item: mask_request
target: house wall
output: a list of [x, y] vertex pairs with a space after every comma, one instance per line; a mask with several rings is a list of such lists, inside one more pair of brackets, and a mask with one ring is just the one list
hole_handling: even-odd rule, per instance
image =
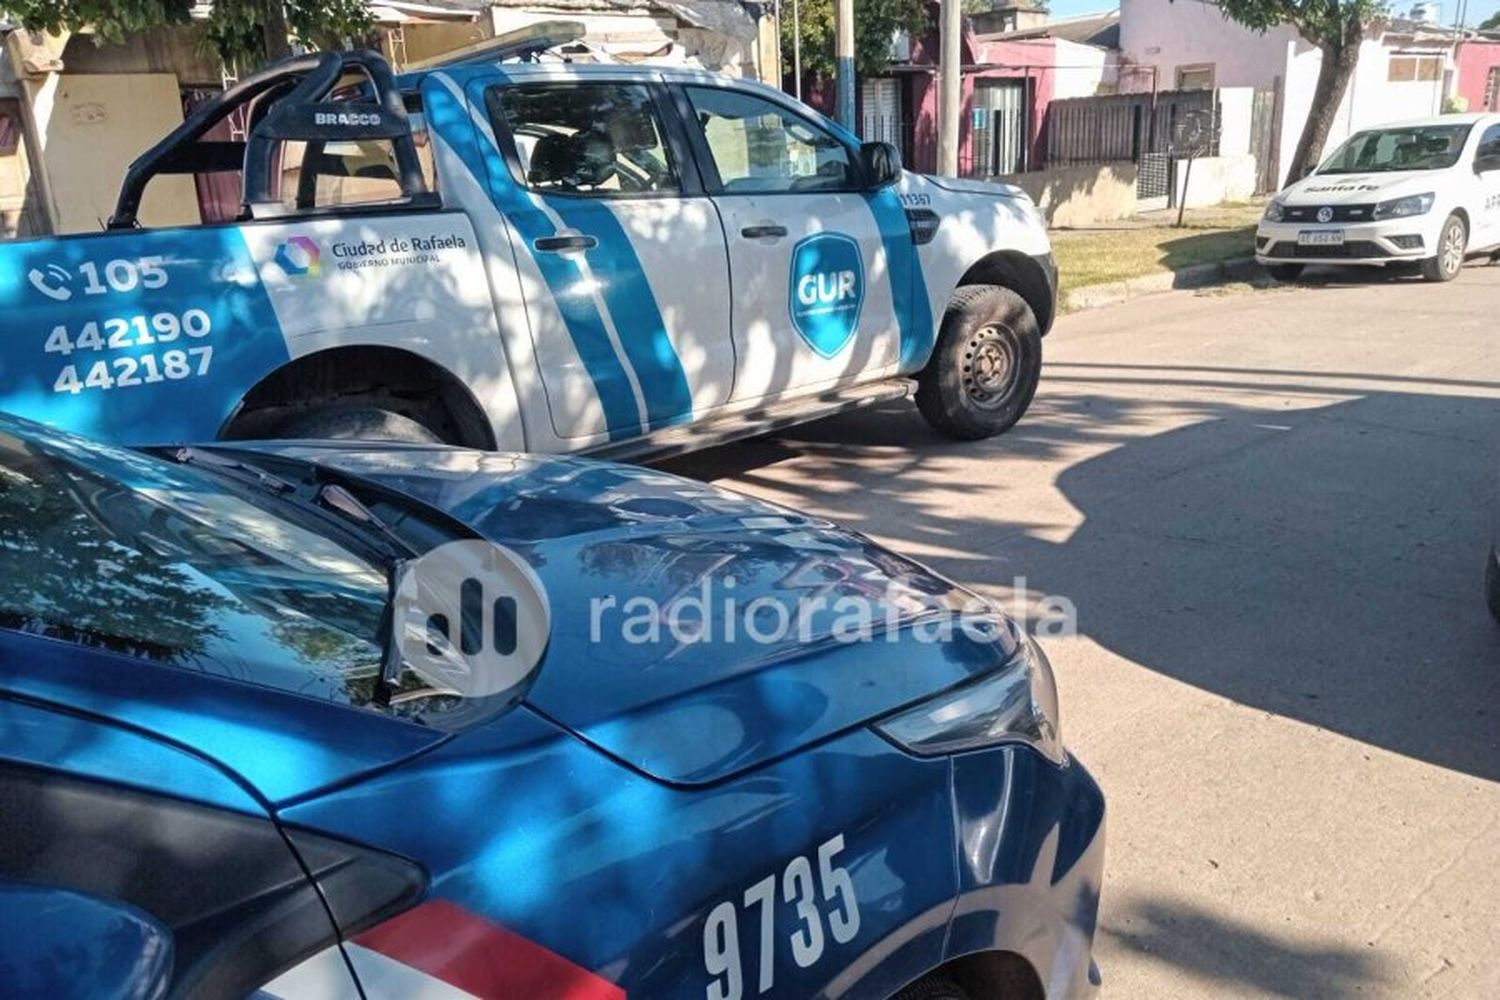
[[[32, 166], [41, 163], [47, 174], [48, 213], [56, 233], [97, 231], [112, 212], [122, 176], [130, 161], [184, 120], [177, 77], [170, 73], [73, 75], [64, 73], [24, 82], [38, 145]], [[193, 179], [189, 176], [162, 176], [147, 186], [140, 214], [142, 226], [195, 225], [201, 221]]]
[[1113, 89], [1117, 83], [1117, 66], [1116, 53], [1098, 46], [1077, 43], [1062, 39], [1054, 39], [1054, 74], [1053, 99], [1058, 99], [1093, 96]]
[[[1177, 70], [1181, 67], [1210, 63], [1215, 66], [1214, 83], [1215, 87], [1269, 87], [1284, 73], [1288, 47], [1301, 39], [1295, 29], [1284, 25], [1259, 34], [1226, 19], [1215, 6], [1205, 3], [1164, 0], [1120, 0], [1120, 38], [1121, 58], [1137, 66], [1156, 68], [1156, 90], [1175, 90]], [[1127, 78], [1131, 90], [1151, 90], [1151, 74], [1131, 73]]]
[[1246, 201], [1254, 196], [1257, 177], [1257, 160], [1252, 154], [1240, 154], [1198, 158], [1192, 161], [1190, 173], [1186, 159], [1174, 162], [1176, 176], [1173, 190], [1177, 192], [1177, 204], [1184, 204], [1188, 207], [1208, 207], [1230, 202]]
[[1486, 89], [1491, 69], [1500, 65], [1500, 41], [1470, 40], [1459, 44], [1456, 57], [1457, 73], [1455, 92], [1466, 100], [1468, 111], [1500, 111], [1500, 94], [1493, 95], [1490, 108], [1485, 106]]
[[1042, 170], [1001, 176], [998, 180], [1021, 187], [1036, 202], [1050, 226], [1059, 228], [1085, 226], [1130, 217], [1137, 211], [1137, 166], [1129, 161], [1116, 163], [1053, 167]]
[[[1213, 64], [1215, 87], [1270, 88], [1280, 82], [1283, 89], [1279, 141], [1278, 184], [1285, 180], [1312, 105], [1322, 56], [1291, 27], [1283, 25], [1259, 34], [1228, 20], [1211, 4], [1160, 0], [1121, 0], [1121, 59], [1143, 69], [1154, 69], [1157, 89], [1172, 89], [1180, 67]], [[1441, 113], [1445, 82], [1456, 70], [1449, 43], [1389, 33], [1363, 42], [1357, 69], [1336, 114], [1325, 151], [1329, 152], [1354, 132], [1390, 121]], [[1444, 54], [1445, 63], [1436, 80], [1401, 82], [1388, 80], [1391, 56], [1416, 53]], [[1122, 88], [1150, 89], [1153, 77], [1150, 72], [1122, 73]]]

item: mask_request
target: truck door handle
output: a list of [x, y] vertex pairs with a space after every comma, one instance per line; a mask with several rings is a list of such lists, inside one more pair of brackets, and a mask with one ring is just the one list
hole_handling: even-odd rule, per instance
[[559, 235], [547, 237], [538, 237], [533, 242], [533, 246], [537, 251], [554, 253], [575, 250], [587, 250], [595, 248], [598, 244], [597, 238], [588, 235], [577, 234], [573, 235]]
[[789, 233], [785, 226], [770, 224], [758, 225], [744, 227], [741, 231], [742, 236], [749, 239], [772, 238], [784, 237]]

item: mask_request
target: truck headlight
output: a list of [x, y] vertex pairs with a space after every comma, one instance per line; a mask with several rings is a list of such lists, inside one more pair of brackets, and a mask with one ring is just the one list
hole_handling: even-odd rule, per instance
[[1267, 205], [1264, 215], [1264, 220], [1269, 222], [1276, 223], [1283, 221], [1284, 215], [1284, 207], [1278, 199], [1273, 198]]
[[1065, 764], [1068, 759], [1060, 737], [1057, 691], [1051, 665], [1035, 642], [1026, 636], [1014, 657], [1002, 668], [875, 723], [876, 731], [917, 756], [939, 756], [1007, 743], [1023, 743], [1037, 750], [1054, 763]]
[[1377, 203], [1372, 217], [1377, 220], [1390, 219], [1421, 215], [1429, 211], [1435, 200], [1435, 193], [1424, 193], [1389, 200]]

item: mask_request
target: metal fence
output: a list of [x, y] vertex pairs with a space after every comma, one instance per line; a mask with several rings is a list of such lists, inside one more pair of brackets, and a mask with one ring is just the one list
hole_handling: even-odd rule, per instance
[[1195, 114], [1217, 115], [1216, 92], [1205, 90], [1110, 95], [1056, 100], [1049, 105], [1046, 123], [1046, 157], [1048, 165], [1088, 164], [1126, 160], [1139, 162], [1146, 154], [1171, 155], [1174, 132], [1179, 124]]

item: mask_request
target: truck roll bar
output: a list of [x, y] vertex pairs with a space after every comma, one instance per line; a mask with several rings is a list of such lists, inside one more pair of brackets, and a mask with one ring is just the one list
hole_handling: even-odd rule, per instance
[[[158, 175], [207, 173], [239, 170], [243, 171], [242, 218], [284, 214], [274, 174], [281, 142], [304, 141], [309, 162], [319, 162], [327, 142], [380, 139], [392, 141], [402, 201], [413, 206], [436, 205], [437, 199], [426, 186], [404, 103], [388, 63], [377, 51], [311, 53], [282, 60], [240, 81], [199, 108], [171, 133], [142, 154], [127, 168], [115, 209], [106, 226], [110, 230], [137, 228], [141, 200], [147, 183]], [[246, 142], [201, 141], [202, 137], [239, 108], [250, 107], [251, 124]], [[374, 100], [327, 100], [351, 69], [364, 76]]]

